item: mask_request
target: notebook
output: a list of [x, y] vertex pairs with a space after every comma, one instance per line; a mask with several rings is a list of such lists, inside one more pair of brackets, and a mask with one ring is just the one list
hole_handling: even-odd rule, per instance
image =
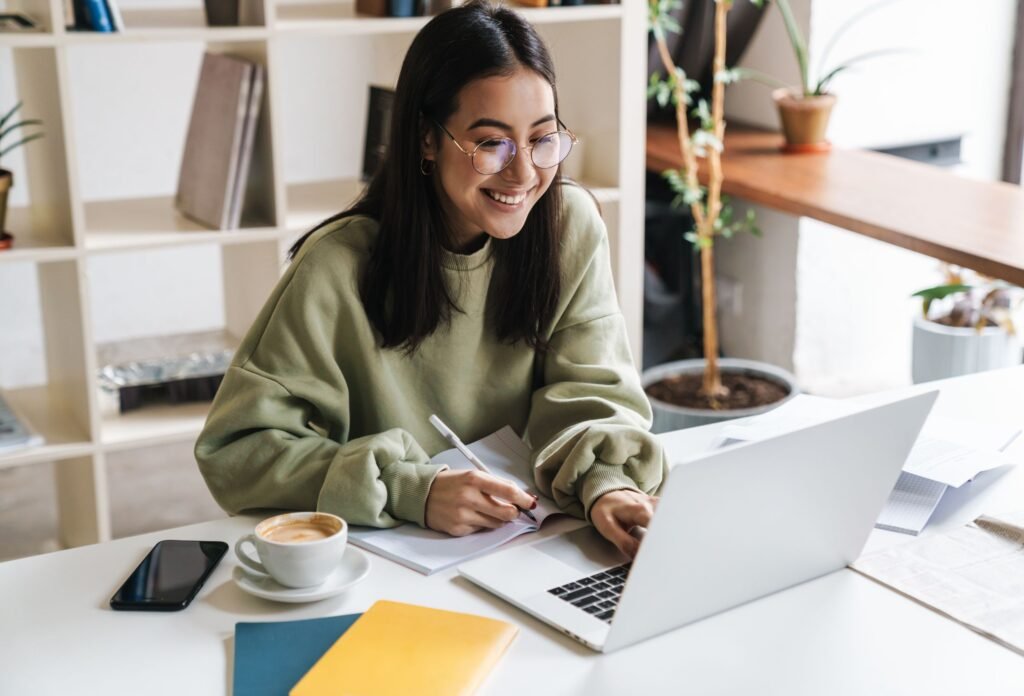
[[[540, 496], [537, 508], [532, 511], [537, 519], [536, 524], [523, 516], [497, 529], [484, 531], [461, 537], [454, 537], [409, 523], [392, 529], [381, 529], [351, 526], [349, 532], [349, 541], [355, 545], [428, 575], [486, 553], [525, 533], [536, 531], [549, 516], [562, 513], [550, 499]], [[515, 482], [527, 491], [538, 494], [538, 490], [532, 479], [529, 447], [522, 441], [511, 427], [506, 427], [468, 446], [495, 474]], [[446, 464], [453, 469], [472, 469], [472, 465], [455, 449], [449, 449], [431, 458], [432, 463]]]
[[290, 696], [409, 696], [464, 696], [475, 692], [517, 635], [518, 628], [506, 622], [478, 616], [389, 601], [378, 601], [334, 644], [290, 692]]
[[246, 696], [281, 696], [287, 693], [362, 614], [345, 615], [296, 621], [237, 623], [235, 629], [233, 684], [233, 693]]

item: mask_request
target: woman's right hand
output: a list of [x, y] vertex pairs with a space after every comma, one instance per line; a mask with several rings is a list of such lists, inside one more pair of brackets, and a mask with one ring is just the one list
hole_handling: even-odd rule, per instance
[[438, 473], [433, 481], [426, 501], [425, 520], [426, 527], [455, 536], [463, 536], [485, 529], [497, 528], [515, 519], [521, 514], [515, 505], [528, 509], [536, 508], [536, 498], [514, 484], [477, 470], [447, 470]]

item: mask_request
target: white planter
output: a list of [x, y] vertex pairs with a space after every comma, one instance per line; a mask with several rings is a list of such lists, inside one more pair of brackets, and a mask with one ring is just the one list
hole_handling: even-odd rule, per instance
[[974, 328], [951, 327], [929, 321], [919, 316], [914, 318], [912, 361], [912, 379], [915, 384], [989, 370], [1020, 365], [1022, 360], [1021, 345], [1019, 338], [1009, 334], [1000, 327], [987, 327], [979, 331]]
[[[745, 373], [768, 378], [786, 385], [789, 389], [789, 395], [780, 401], [761, 407], [724, 411], [682, 407], [649, 397], [655, 417], [651, 429], [654, 433], [668, 432], [723, 421], [757, 415], [772, 410], [797, 395], [799, 391], [795, 377], [787, 371], [770, 364], [734, 358], [723, 358], [718, 361], [722, 372]], [[644, 388], [668, 376], [689, 373], [703, 373], [705, 362], [702, 358], [667, 363], [644, 370], [641, 378]]]

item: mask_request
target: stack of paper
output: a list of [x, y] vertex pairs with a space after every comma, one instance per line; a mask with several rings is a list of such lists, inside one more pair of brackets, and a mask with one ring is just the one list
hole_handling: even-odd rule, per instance
[[[876, 524], [877, 528], [915, 535], [922, 531], [948, 487], [959, 488], [982, 472], [1015, 463], [1002, 452], [1019, 434], [1021, 430], [1010, 427], [930, 416], [907, 460], [895, 487]], [[801, 395], [763, 415], [725, 426], [721, 432], [720, 446], [770, 437], [852, 413], [864, 407], [858, 403]]]

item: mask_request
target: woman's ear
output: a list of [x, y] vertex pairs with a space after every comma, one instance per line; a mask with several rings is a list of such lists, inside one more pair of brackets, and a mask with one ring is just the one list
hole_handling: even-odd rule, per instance
[[436, 141], [434, 129], [426, 124], [421, 124], [421, 157], [428, 160], [433, 160], [436, 156]]

